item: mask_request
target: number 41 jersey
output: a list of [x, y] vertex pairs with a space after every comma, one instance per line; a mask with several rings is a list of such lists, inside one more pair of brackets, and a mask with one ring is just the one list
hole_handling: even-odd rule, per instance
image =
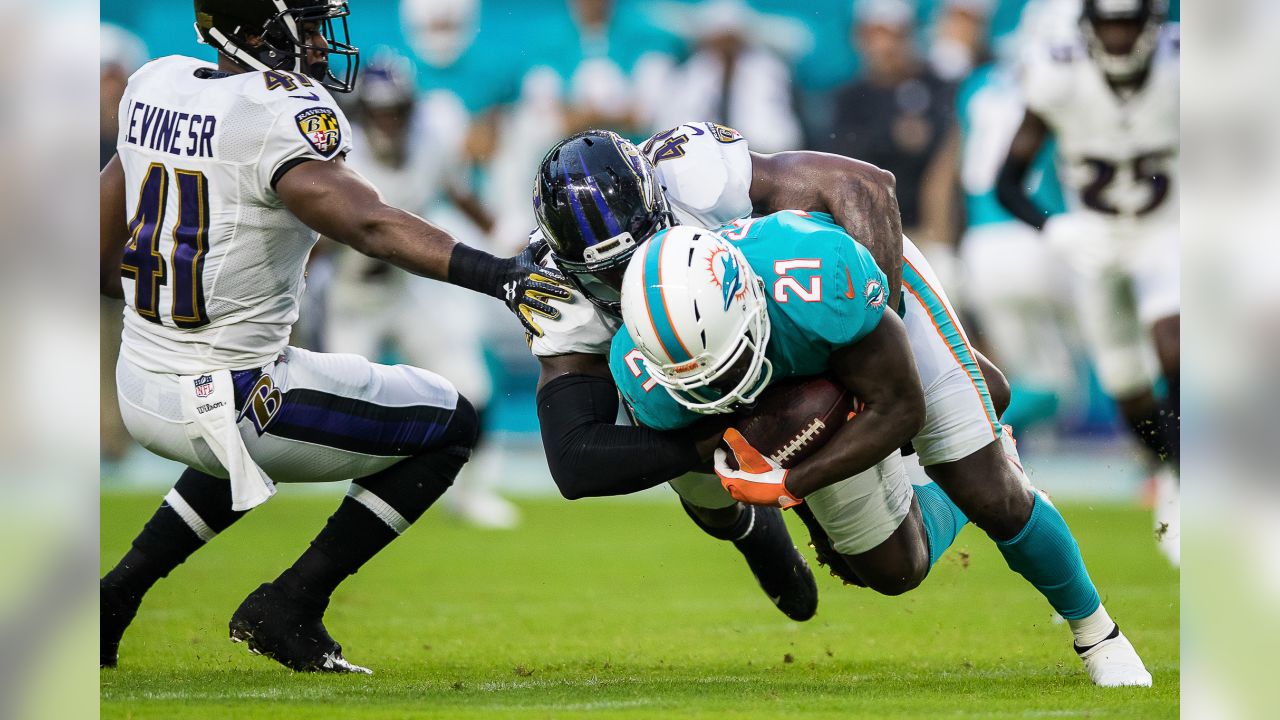
[[1100, 69], [1090, 58], [1078, 31], [1068, 39], [1047, 43], [1029, 52], [1021, 82], [1029, 109], [1045, 120], [1057, 138], [1065, 183], [1071, 191], [1071, 207], [1113, 217], [1176, 219], [1178, 214], [1177, 173], [1179, 150], [1179, 28], [1175, 22], [1162, 28], [1148, 78], [1139, 90], [1123, 98], [1110, 87]]
[[297, 318], [306, 262], [318, 235], [290, 213], [275, 192], [275, 183], [289, 169], [306, 160], [328, 160], [349, 151], [349, 124], [327, 91], [305, 75], [281, 72], [218, 73], [214, 66], [192, 58], [173, 56], [151, 61], [131, 77], [119, 109], [120, 127], [117, 148], [126, 179], [126, 214], [130, 235], [121, 268], [126, 301], [122, 355], [146, 371], [182, 374], [259, 367], [273, 360], [287, 344], [291, 327]]

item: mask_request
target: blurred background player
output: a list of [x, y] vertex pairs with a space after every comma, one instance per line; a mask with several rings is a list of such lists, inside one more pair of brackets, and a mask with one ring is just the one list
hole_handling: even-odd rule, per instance
[[[996, 178], [1025, 107], [1013, 65], [1011, 48], [1000, 61], [985, 64], [973, 71], [959, 87], [956, 104], [961, 141], [959, 182], [964, 201], [966, 228], [958, 248], [965, 275], [962, 286], [973, 291], [965, 294], [964, 306], [976, 316], [983, 349], [1005, 370], [1011, 385], [1011, 402], [1001, 420], [1021, 431], [1022, 437], [1030, 427], [1055, 420], [1061, 400], [1076, 390], [1073, 354], [1069, 351], [1066, 324], [1068, 285], [1048, 248], [1035, 231], [1007, 212], [995, 197]], [[1051, 212], [1062, 212], [1062, 200], [1053, 160], [1053, 146], [1048, 145], [1038, 154], [1028, 180], [1038, 204]]]
[[[1077, 23], [1049, 36], [1049, 42], [1030, 49], [1022, 83], [1028, 107], [996, 182], [999, 201], [1016, 217], [1039, 231], [1071, 271], [1077, 317], [1103, 386], [1153, 457], [1175, 472], [1179, 459], [1179, 304], [1180, 240], [1177, 166], [1180, 143], [1179, 112], [1179, 33], [1177, 24], [1166, 24], [1166, 0], [1085, 0]], [[1056, 138], [1058, 154], [1070, 193], [1068, 213], [1051, 217], [1026, 194], [1026, 179], [1029, 168], [1051, 133]], [[1161, 548], [1177, 563], [1176, 485], [1166, 473], [1157, 496], [1157, 523], [1176, 523], [1159, 534]]]
[[[459, 98], [445, 89], [418, 95], [412, 62], [404, 56], [383, 48], [365, 65], [351, 101], [354, 139], [348, 162], [376, 187], [389, 204], [421, 215], [470, 245], [483, 247], [493, 220], [470, 191], [464, 153], [469, 119]], [[482, 345], [488, 316], [468, 291], [421, 278], [335, 243], [329, 245], [334, 270], [325, 305], [324, 349], [331, 352], [352, 353], [371, 358], [394, 358], [412, 365], [431, 368], [450, 378], [483, 417], [492, 389]], [[519, 519], [516, 508], [496, 493], [486, 475], [467, 470], [441, 504], [478, 527], [512, 528]]]

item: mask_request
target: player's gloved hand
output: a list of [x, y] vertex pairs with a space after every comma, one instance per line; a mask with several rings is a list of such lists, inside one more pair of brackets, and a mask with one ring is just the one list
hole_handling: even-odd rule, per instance
[[749, 504], [787, 508], [803, 503], [802, 499], [797, 498], [787, 489], [785, 482], [789, 471], [759, 452], [733, 427], [724, 432], [723, 438], [733, 452], [739, 467], [736, 471], [727, 465], [728, 455], [724, 449], [717, 449], [714, 454], [714, 468], [724, 487], [735, 500]]
[[544, 333], [535, 320], [535, 315], [558, 320], [560, 313], [548, 300], [569, 300], [573, 297], [567, 279], [555, 268], [539, 265], [536, 260], [537, 245], [533, 242], [515, 257], [499, 259], [462, 244], [455, 245], [449, 267], [449, 282], [487, 294], [502, 300], [512, 312], [516, 314], [527, 333], [540, 338]]

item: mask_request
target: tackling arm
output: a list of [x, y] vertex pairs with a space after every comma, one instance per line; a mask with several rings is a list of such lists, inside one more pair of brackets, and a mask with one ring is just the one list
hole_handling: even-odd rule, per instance
[[889, 305], [896, 311], [900, 298], [902, 255], [902, 227], [893, 174], [871, 164], [834, 154], [805, 151], [795, 151], [764, 155], [752, 152], [752, 177], [750, 196], [755, 210], [762, 214], [788, 209], [799, 209], [830, 213], [837, 223], [869, 250], [889, 282]]
[[788, 491], [800, 497], [869, 469], [907, 443], [919, 430], [925, 418], [924, 396], [904, 325], [894, 313], [885, 313], [875, 330], [853, 345], [841, 349], [832, 355], [830, 369], [862, 404], [862, 409], [850, 420], [819, 450], [790, 471], [785, 482]]
[[1021, 221], [1039, 230], [1043, 229], [1048, 214], [1034, 203], [1026, 191], [1024, 183], [1027, 172], [1048, 135], [1048, 127], [1042, 118], [1028, 110], [1013, 140], [1008, 154], [999, 172], [996, 183], [996, 196], [1002, 206]]
[[126, 245], [130, 235], [126, 218], [125, 178], [119, 155], [115, 155], [100, 174], [100, 291], [102, 295], [120, 299], [124, 297], [120, 270]]
[[628, 494], [659, 485], [698, 467], [703, 453], [708, 457], [720, 434], [701, 444], [682, 433], [657, 431], [641, 426], [617, 426], [618, 395], [605, 357], [579, 353], [540, 358], [542, 368], [537, 397], [537, 405], [541, 431], [549, 468], [561, 494], [568, 499]]
[[340, 157], [333, 160], [304, 162], [287, 171], [276, 185], [276, 191], [289, 210], [311, 228], [362, 253], [426, 277], [447, 282], [504, 300], [529, 331], [540, 337], [541, 333], [531, 314], [557, 318], [560, 312], [544, 301], [550, 299], [570, 299], [570, 292], [559, 283], [558, 271], [536, 265], [529, 250], [513, 258], [500, 259], [455, 241], [447, 232], [410, 213], [385, 204], [374, 187]]

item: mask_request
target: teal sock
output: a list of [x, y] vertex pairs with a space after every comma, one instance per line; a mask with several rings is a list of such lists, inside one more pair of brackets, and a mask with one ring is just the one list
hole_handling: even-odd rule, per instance
[[968, 520], [963, 513], [935, 483], [913, 486], [920, 507], [929, 543], [930, 569], [949, 547]]
[[1099, 595], [1088, 574], [1078, 546], [1065, 521], [1056, 508], [1035, 493], [1032, 513], [1025, 527], [1012, 539], [996, 543], [1011, 569], [1019, 573], [1043, 594], [1054, 609], [1065, 619], [1074, 620], [1086, 617], [1095, 611], [1100, 604]]

